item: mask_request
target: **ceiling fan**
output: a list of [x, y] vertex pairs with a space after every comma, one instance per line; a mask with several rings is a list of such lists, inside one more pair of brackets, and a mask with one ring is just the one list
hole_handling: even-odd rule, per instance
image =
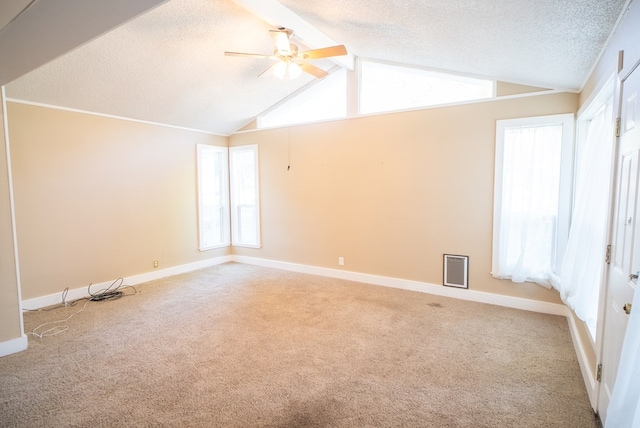
[[225, 51], [225, 55], [230, 56], [234, 56], [253, 57], [276, 60], [277, 62], [260, 74], [260, 76], [272, 70], [275, 76], [285, 80], [295, 79], [303, 71], [319, 78], [325, 77], [328, 73], [322, 69], [307, 62], [307, 60], [311, 60], [346, 55], [347, 51], [344, 45], [340, 45], [300, 52], [295, 44], [291, 43], [290, 39], [294, 32], [290, 29], [279, 27], [278, 29], [269, 31], [275, 45], [273, 54], [269, 55], [248, 53], [233, 52]]

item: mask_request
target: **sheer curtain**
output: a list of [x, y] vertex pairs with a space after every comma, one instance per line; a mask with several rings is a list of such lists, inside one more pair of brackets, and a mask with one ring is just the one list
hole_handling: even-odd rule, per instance
[[605, 428], [635, 428], [640, 427], [640, 357], [640, 303], [640, 292], [635, 291], [632, 307], [626, 332], [616, 379], [607, 413]]
[[579, 318], [586, 322], [593, 335], [595, 331], [598, 309], [598, 304], [606, 244], [610, 192], [611, 160], [613, 146], [611, 121], [612, 107], [609, 103], [589, 122], [586, 139], [580, 148], [575, 181], [575, 193], [571, 227], [559, 278], [555, 278], [553, 285], [559, 292], [563, 301], [573, 310]]
[[494, 215], [494, 252], [492, 273], [494, 277], [511, 280], [517, 282], [531, 281], [549, 287], [552, 273], [555, 267], [556, 230], [558, 211], [558, 205], [563, 125], [526, 126], [509, 128], [504, 129], [501, 165], [496, 166], [501, 169], [501, 176], [497, 178], [496, 194], [500, 194]]

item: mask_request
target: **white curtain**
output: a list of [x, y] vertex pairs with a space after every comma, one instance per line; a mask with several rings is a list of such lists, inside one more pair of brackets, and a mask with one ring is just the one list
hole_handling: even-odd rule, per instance
[[563, 301], [573, 310], [579, 318], [586, 322], [591, 331], [595, 332], [600, 287], [604, 262], [607, 231], [610, 192], [611, 160], [613, 145], [611, 118], [612, 113], [610, 103], [591, 119], [588, 126], [586, 139], [580, 143], [575, 181], [574, 207], [572, 215], [571, 227], [559, 278], [554, 278], [553, 285], [559, 292]]
[[503, 156], [502, 168], [501, 201], [498, 208], [497, 241], [493, 243], [497, 250], [492, 273], [494, 277], [508, 279], [517, 282], [531, 281], [549, 287], [554, 265], [562, 141], [562, 125], [545, 125], [509, 128], [505, 129], [504, 137]]
[[640, 292], [636, 291], [633, 299], [632, 308], [626, 332], [616, 379], [610, 403], [607, 411], [606, 428], [635, 428], [640, 427], [640, 306]]

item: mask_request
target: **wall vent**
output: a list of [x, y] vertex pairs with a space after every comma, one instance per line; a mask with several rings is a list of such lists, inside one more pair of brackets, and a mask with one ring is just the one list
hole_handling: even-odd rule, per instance
[[444, 254], [443, 281], [443, 285], [461, 288], [468, 288], [468, 262], [469, 258], [468, 256]]

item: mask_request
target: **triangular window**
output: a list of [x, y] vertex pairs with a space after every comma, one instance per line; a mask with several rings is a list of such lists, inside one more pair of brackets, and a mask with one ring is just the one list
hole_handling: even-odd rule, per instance
[[342, 69], [331, 74], [312, 86], [280, 104], [258, 117], [258, 128], [264, 128], [341, 118], [346, 117], [347, 106], [346, 71]]
[[361, 61], [361, 81], [360, 114], [367, 114], [380, 112], [415, 108], [489, 98], [494, 96], [494, 82], [492, 81], [430, 71], [418, 68], [398, 66], [368, 61]]

